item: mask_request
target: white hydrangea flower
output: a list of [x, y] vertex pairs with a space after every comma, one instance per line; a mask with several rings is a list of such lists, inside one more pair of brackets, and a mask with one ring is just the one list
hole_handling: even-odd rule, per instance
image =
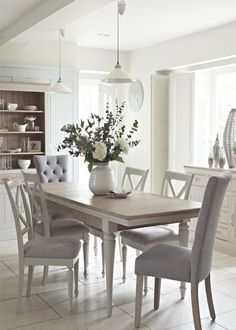
[[115, 146], [119, 147], [122, 150], [124, 154], [128, 154], [129, 148], [129, 146], [127, 140], [123, 138], [118, 138], [115, 142]]
[[100, 142], [96, 142], [94, 146], [95, 148], [94, 152], [91, 154], [93, 154], [93, 158], [98, 160], [100, 161], [104, 160], [107, 154], [107, 148], [105, 144], [106, 143]]

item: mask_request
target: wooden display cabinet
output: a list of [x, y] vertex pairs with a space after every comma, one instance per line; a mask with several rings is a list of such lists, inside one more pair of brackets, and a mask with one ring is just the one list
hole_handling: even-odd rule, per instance
[[[30, 168], [34, 167], [33, 160], [33, 156], [39, 154], [45, 154], [45, 107], [45, 85], [43, 91], [39, 91], [41, 86], [29, 84], [19, 83], [10, 84], [4, 83], [0, 84], [0, 99], [4, 100], [5, 109], [0, 109], [0, 137], [4, 137], [4, 145], [0, 149], [0, 170], [20, 169], [18, 163], [18, 159], [30, 159], [31, 161]], [[32, 116], [36, 117], [34, 123], [38, 130], [28, 130], [28, 126], [24, 132], [17, 131], [13, 126], [13, 123], [21, 124], [25, 124], [25, 116]], [[6, 107], [7, 103], [17, 103], [18, 105], [16, 110], [7, 110]], [[37, 107], [37, 110], [27, 110], [23, 107], [33, 105]], [[21, 152], [17, 152], [15, 151], [21, 147]], [[25, 88], [27, 90], [21, 90]]]

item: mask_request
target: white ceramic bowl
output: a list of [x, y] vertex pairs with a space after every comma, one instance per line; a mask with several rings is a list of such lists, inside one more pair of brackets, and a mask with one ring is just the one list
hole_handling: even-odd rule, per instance
[[8, 105], [8, 109], [11, 110], [16, 110], [18, 106], [18, 104], [14, 103], [9, 103]]
[[31, 160], [29, 159], [19, 159], [18, 162], [19, 167], [22, 169], [27, 169], [30, 165], [31, 164]]

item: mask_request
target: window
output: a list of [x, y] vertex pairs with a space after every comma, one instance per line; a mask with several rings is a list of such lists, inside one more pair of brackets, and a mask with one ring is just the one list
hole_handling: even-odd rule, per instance
[[[100, 83], [104, 75], [100, 75], [88, 74], [84, 75], [84, 77], [82, 73], [79, 82], [79, 118], [85, 120], [87, 119], [90, 113], [94, 113], [98, 114], [103, 115], [107, 103], [109, 103], [110, 107], [113, 108], [116, 101], [116, 97], [117, 93], [116, 89], [112, 86], [106, 85]], [[84, 158], [80, 156], [79, 163], [79, 182], [83, 185], [88, 185], [89, 179], [89, 173], [87, 167], [87, 163], [84, 163]]]
[[196, 72], [195, 89], [194, 133], [194, 164], [206, 164], [210, 148], [214, 145], [217, 132], [220, 140], [220, 145], [223, 146], [223, 134], [226, 121], [229, 113], [232, 108], [236, 108], [236, 67], [232, 67], [228, 68], [200, 70]]

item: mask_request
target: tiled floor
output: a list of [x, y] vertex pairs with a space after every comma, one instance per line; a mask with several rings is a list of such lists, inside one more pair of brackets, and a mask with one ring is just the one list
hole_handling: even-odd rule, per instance
[[[15, 241], [0, 242], [0, 329], [55, 330], [62, 330], [109, 329], [115, 330], [122, 329], [134, 329], [135, 277], [133, 273], [135, 253], [131, 248], [128, 252], [128, 269], [127, 280], [124, 285], [121, 279], [122, 269], [118, 252], [116, 256], [114, 282], [114, 303], [113, 314], [111, 318], [106, 318], [105, 301], [106, 296], [105, 285], [105, 280], [101, 275], [101, 252], [96, 258], [91, 247], [90, 256], [89, 274], [86, 281], [83, 276], [82, 261], [80, 263], [79, 297], [74, 299], [74, 305], [72, 313], [68, 310], [66, 270], [51, 267], [48, 282], [45, 286], [41, 286], [42, 274], [42, 267], [37, 268], [34, 277], [31, 297], [23, 299], [21, 314], [15, 314], [17, 291], [17, 274], [18, 270], [17, 249]], [[236, 258], [215, 252], [214, 257], [212, 275], [213, 293], [217, 317], [214, 323], [210, 321], [203, 284], [200, 289], [200, 300], [203, 329], [221, 330], [225, 329], [236, 330]], [[153, 282], [150, 277], [148, 296], [143, 298], [142, 323], [141, 329], [151, 329], [162, 330], [166, 329], [181, 330], [193, 330], [190, 295], [188, 288], [185, 300], [180, 300], [178, 282], [163, 280], [162, 284], [161, 304], [158, 311], [153, 311]]]

